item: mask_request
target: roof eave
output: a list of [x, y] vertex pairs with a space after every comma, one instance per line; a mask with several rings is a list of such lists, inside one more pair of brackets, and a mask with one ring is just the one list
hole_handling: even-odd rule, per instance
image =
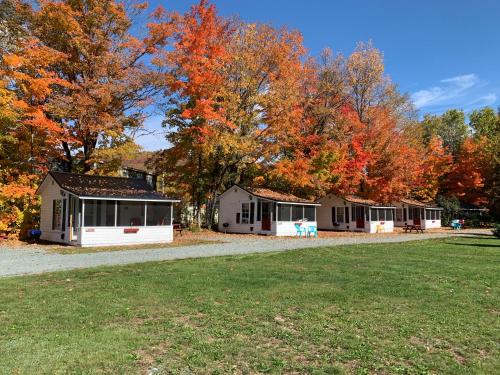
[[166, 202], [171, 202], [178, 203], [182, 201], [180, 199], [168, 198], [145, 198], [127, 197], [101, 196], [91, 196], [79, 195], [72, 192], [72, 193], [80, 199], [87, 199], [108, 200], [112, 200], [133, 201], [154, 201], [159, 202], [157, 201]]

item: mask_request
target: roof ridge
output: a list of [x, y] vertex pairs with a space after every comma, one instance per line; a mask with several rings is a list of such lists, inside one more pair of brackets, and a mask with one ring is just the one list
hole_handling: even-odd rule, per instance
[[142, 179], [120, 176], [115, 176], [97, 175], [93, 175], [81, 173], [68, 172], [58, 171], [52, 171], [52, 170], [48, 172], [51, 173], [56, 173], [61, 174], [78, 176], [93, 177], [105, 178], [114, 179], [136, 180], [144, 181]]

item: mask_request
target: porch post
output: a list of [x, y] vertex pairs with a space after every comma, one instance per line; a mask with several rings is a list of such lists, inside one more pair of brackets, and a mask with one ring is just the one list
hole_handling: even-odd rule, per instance
[[114, 219], [114, 227], [117, 227], [117, 222], [118, 206], [118, 200], [115, 200], [115, 204], [114, 211], [115, 212]]
[[147, 226], [147, 201], [145, 201], [144, 204], [144, 226]]
[[85, 224], [84, 222], [85, 206], [85, 199], [81, 199], [82, 203], [81, 221], [81, 228], [84, 228]]

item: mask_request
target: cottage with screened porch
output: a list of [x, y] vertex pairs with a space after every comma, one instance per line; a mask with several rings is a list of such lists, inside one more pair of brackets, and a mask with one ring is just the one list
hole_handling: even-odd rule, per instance
[[432, 203], [423, 203], [416, 200], [404, 198], [394, 203], [396, 207], [395, 216], [395, 226], [399, 227], [410, 226], [418, 226], [424, 229], [441, 228], [441, 214], [443, 209]]
[[393, 232], [394, 224], [394, 206], [381, 204], [369, 199], [364, 199], [353, 195], [342, 197], [330, 194], [317, 201], [322, 204], [318, 211], [317, 219], [318, 223], [318, 228], [322, 230], [359, 231], [370, 233], [378, 233]]
[[122, 245], [172, 242], [173, 238], [172, 218], [173, 214], [173, 203], [180, 201], [170, 198], [155, 190], [153, 186], [143, 179], [75, 174], [50, 171], [37, 190], [42, 199], [40, 219], [41, 239], [48, 241], [80, 246]]
[[315, 202], [297, 197], [291, 194], [286, 194], [263, 188], [244, 188], [238, 185], [234, 185], [219, 196], [219, 215], [218, 230], [222, 232], [235, 233], [251, 233], [281, 236], [294, 236], [300, 233], [308, 234], [312, 231], [317, 235], [316, 208], [320, 205]]

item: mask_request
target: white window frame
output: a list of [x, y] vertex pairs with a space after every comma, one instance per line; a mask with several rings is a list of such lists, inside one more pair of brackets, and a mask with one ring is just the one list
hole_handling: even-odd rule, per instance
[[250, 220], [250, 202], [244, 202], [243, 204], [242, 202], [241, 213], [241, 224], [249, 224]]

